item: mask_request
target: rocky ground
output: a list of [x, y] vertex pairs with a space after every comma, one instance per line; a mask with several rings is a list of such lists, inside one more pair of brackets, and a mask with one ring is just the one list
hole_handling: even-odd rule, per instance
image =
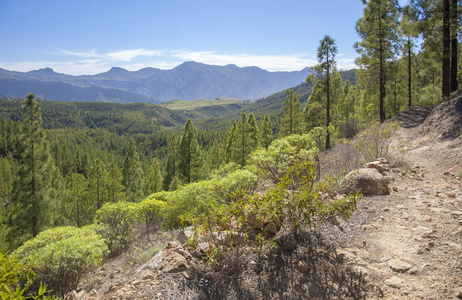
[[[355, 212], [348, 222], [342, 223], [340, 227], [327, 227], [322, 229], [326, 242], [336, 248], [337, 264], [331, 263], [331, 270], [350, 270], [363, 276], [358, 280], [355, 274], [346, 279], [356, 282], [350, 286], [357, 289], [357, 282], [361, 283], [357, 294], [352, 293], [351, 299], [462, 299], [462, 165], [462, 98], [455, 98], [452, 102], [441, 105], [427, 116], [427, 111], [418, 107], [408, 110], [395, 119], [403, 122], [402, 127], [396, 134], [394, 146], [405, 143], [405, 152], [395, 151], [390, 155], [390, 163], [382, 172], [390, 181], [390, 195], [366, 196], [361, 199]], [[191, 281], [198, 279], [192, 270], [191, 265], [197, 270], [201, 266], [192, 255], [177, 244], [172, 243], [158, 255], [142, 266], [115, 280], [100, 278], [99, 285], [81, 285], [85, 292], [71, 294], [69, 299], [200, 299], [214, 298], [212, 292], [190, 285]], [[299, 254], [293, 261], [297, 264], [297, 272], [305, 274], [300, 279], [315, 280], [317, 263], [306, 264]], [[318, 245], [311, 240], [306, 244], [313, 248], [302, 248], [304, 253], [312, 253], [314, 258], [325, 257], [330, 260], [331, 254], [321, 255], [314, 245]], [[241, 281], [258, 279], [271, 280], [270, 276], [263, 277], [249, 270], [240, 275]], [[326, 292], [329, 288], [327, 283], [325, 290], [316, 299], [344, 299]], [[294, 294], [280, 293], [276, 299], [301, 299]], [[316, 296], [315, 285], [308, 287], [304, 298], [309, 299], [310, 292]], [[264, 291], [260, 290], [252, 299], [265, 299]], [[208, 277], [202, 277], [199, 285], [204, 285]], [[324, 273], [332, 277], [337, 275], [329, 272]], [[338, 288], [339, 281], [333, 285]]]
[[390, 195], [365, 197], [360, 201], [356, 213], [347, 223], [343, 224], [343, 231], [332, 232], [337, 237], [332, 241], [339, 246], [339, 252], [345, 255], [350, 265], [366, 274], [368, 281], [376, 284], [376, 292], [367, 297], [390, 299], [451, 299], [462, 298], [462, 178], [454, 175], [462, 169], [462, 139], [443, 140], [419, 135], [420, 126], [409, 129], [400, 129], [398, 136], [413, 143], [403, 159], [409, 165], [390, 175], [392, 179]]

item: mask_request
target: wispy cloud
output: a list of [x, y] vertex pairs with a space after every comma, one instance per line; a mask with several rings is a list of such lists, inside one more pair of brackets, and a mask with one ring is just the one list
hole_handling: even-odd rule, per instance
[[60, 50], [64, 54], [86, 58], [96, 58], [115, 61], [119, 61], [128, 62], [133, 60], [134, 58], [144, 56], [160, 56], [165, 52], [161, 50], [133, 49], [131, 50], [125, 50], [106, 53], [98, 53], [94, 50], [87, 52], [72, 51], [64, 50]]
[[160, 56], [165, 52], [161, 50], [151, 50], [139, 49], [135, 49], [133, 50], [128, 50], [113, 52], [107, 53], [105, 56], [115, 60], [127, 62], [137, 57], [144, 56]]

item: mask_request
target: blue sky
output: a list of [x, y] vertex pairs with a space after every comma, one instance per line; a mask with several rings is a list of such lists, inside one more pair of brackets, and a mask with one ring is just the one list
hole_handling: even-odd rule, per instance
[[352, 44], [359, 39], [354, 28], [356, 22], [362, 15], [363, 6], [360, 0], [232, 0], [110, 0], [79, 0], [0, 0], [0, 68], [18, 71], [27, 71], [51, 66], [57, 72], [75, 75], [102, 73], [115, 66], [134, 71], [146, 67], [170, 69], [185, 61], [193, 61], [218, 65], [235, 64], [240, 67], [257, 66], [270, 71], [292, 71], [316, 64], [316, 51], [320, 41], [326, 33], [335, 39], [338, 49], [338, 68], [347, 69], [354, 67], [355, 51]]

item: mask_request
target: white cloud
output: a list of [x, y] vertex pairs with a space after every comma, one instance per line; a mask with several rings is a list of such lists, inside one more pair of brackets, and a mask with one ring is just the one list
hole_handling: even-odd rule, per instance
[[300, 70], [306, 67], [315, 65], [318, 62], [314, 59], [305, 57], [301, 55], [259, 55], [237, 54], [219, 54], [209, 51], [185, 51], [178, 50], [170, 52], [172, 56], [179, 58], [185, 61], [193, 61], [207, 64], [220, 65], [234, 64], [240, 67], [255, 66], [271, 71], [289, 71]]
[[132, 60], [137, 57], [144, 56], [160, 56], [165, 51], [158, 50], [134, 49], [130, 50], [127, 50], [98, 54], [94, 49], [89, 52], [83, 52], [62, 50], [60, 51], [64, 54], [81, 57], [88, 58], [97, 58], [115, 61], [123, 61], [128, 62]]
[[136, 49], [132, 50], [128, 50], [113, 52], [108, 53], [104, 55], [104, 56], [117, 61], [130, 61], [134, 58], [141, 56], [159, 56], [163, 54], [163, 51], [159, 50], [151, 50], [139, 49]]
[[[71, 57], [65, 61], [57, 61], [53, 60], [33, 62], [0, 62], [0, 68], [24, 72], [47, 67], [53, 68], [56, 72], [74, 75], [87, 75], [105, 72], [115, 66], [124, 68], [131, 71], [135, 71], [147, 67], [152, 67], [162, 69], [171, 69], [186, 61], [193, 61], [207, 64], [218, 65], [234, 64], [240, 67], [256, 66], [269, 71], [293, 71], [316, 65], [318, 63], [315, 58], [300, 54], [286, 55], [261, 55], [239, 54], [222, 54], [210, 51], [166, 50], [156, 50], [135, 49], [131, 50], [127, 50], [104, 53], [98, 53], [95, 49], [87, 52], [81, 51], [70, 51], [64, 50], [60, 51], [62, 60], [62, 54]], [[337, 65], [339, 69], [350, 69], [355, 68], [354, 58], [350, 58], [340, 54], [337, 57]], [[147, 57], [157, 56], [158, 60], [149, 60]]]

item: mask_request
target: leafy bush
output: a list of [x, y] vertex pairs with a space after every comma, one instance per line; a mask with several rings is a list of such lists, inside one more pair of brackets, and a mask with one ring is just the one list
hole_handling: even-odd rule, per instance
[[125, 202], [118, 202], [114, 203], [105, 203], [102, 208], [97, 211], [95, 217], [95, 222], [101, 227], [99, 231], [108, 247], [110, 252], [110, 256], [113, 257], [121, 253], [128, 245], [132, 238], [132, 225], [136, 217], [136, 204]]
[[277, 185], [285, 176], [289, 176], [293, 166], [303, 162], [307, 162], [307, 164], [316, 167], [317, 165], [318, 150], [316, 146], [316, 140], [312, 134], [306, 134], [302, 135], [293, 135], [280, 139], [276, 140], [269, 146], [267, 150], [261, 149], [258, 150], [253, 153], [250, 158], [250, 162], [253, 166], [252, 170], [259, 176], [272, 182]]
[[360, 134], [359, 135], [357, 140], [355, 143], [355, 147], [364, 155], [365, 159], [369, 162], [374, 160], [380, 157], [386, 157], [387, 155], [395, 133], [400, 127], [399, 123], [395, 122], [389, 122], [381, 125], [377, 123], [374, 124]]
[[28, 241], [22, 246], [12, 253], [12, 258], [18, 259], [23, 265], [30, 261], [34, 262], [33, 269], [37, 275], [33, 282], [32, 287], [38, 288], [40, 282], [45, 283], [52, 291], [55, 295], [62, 297], [71, 290], [76, 289], [82, 275], [87, 271], [101, 264], [109, 249], [99, 235], [95, 232], [94, 227], [75, 228], [71, 227], [57, 227], [42, 232], [34, 238]]
[[[201, 199], [196, 210], [184, 216], [193, 226], [196, 236], [203, 237], [213, 244], [209, 249], [215, 249], [224, 243], [237, 250], [237, 258], [242, 244], [256, 246], [255, 252], [261, 253], [263, 245], [272, 245], [272, 238], [275, 229], [286, 225], [296, 236], [303, 225], [313, 227], [326, 220], [338, 217], [348, 218], [351, 212], [355, 208], [357, 196], [337, 200], [325, 199], [321, 197], [329, 188], [325, 182], [317, 182], [319, 178], [318, 167], [318, 152], [316, 136], [312, 134], [290, 136], [274, 141], [267, 150], [259, 149], [250, 156], [252, 164], [248, 168], [263, 178], [272, 182], [264, 194], [255, 192], [255, 187], [259, 178], [247, 170], [239, 170], [229, 174], [222, 179], [213, 181], [211, 197]], [[217, 260], [215, 250], [210, 253], [211, 262]], [[270, 235], [268, 224], [274, 227]], [[215, 192], [218, 186], [220, 188], [219, 193]]]
[[164, 218], [162, 226], [165, 228], [179, 228], [183, 226], [187, 226], [189, 223], [182, 223], [180, 216], [188, 211], [193, 213], [197, 211], [198, 207], [197, 205], [201, 199], [208, 199], [210, 196], [210, 190], [212, 186], [212, 181], [201, 181], [203, 182], [192, 183], [181, 187], [177, 190], [172, 192], [170, 199], [170, 201], [164, 211]]
[[210, 194], [213, 199], [219, 203], [226, 204], [231, 202], [235, 202], [254, 192], [257, 186], [258, 180], [258, 176], [251, 172], [247, 170], [243, 169], [238, 169], [230, 173], [220, 179], [216, 179], [212, 181], [212, 185], [210, 190]]
[[161, 222], [164, 210], [167, 205], [164, 201], [160, 201], [150, 197], [135, 205], [136, 219], [145, 224], [148, 243], [150, 241], [149, 234], [149, 230], [152, 225], [157, 221]]

